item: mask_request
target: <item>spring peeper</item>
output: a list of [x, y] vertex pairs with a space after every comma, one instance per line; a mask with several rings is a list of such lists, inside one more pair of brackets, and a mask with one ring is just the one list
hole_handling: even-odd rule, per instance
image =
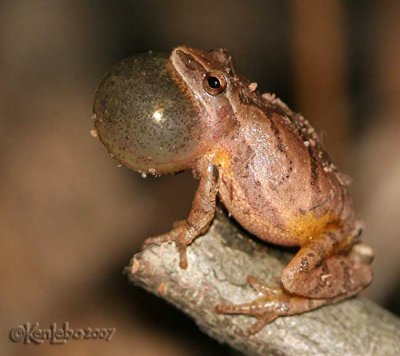
[[223, 48], [206, 52], [179, 45], [169, 56], [151, 52], [131, 57], [115, 65], [99, 86], [94, 100], [94, 123], [100, 140], [120, 163], [143, 174], [163, 175], [191, 169], [199, 183], [188, 218], [176, 224], [168, 233], [147, 239], [144, 245], [174, 242], [178, 248], [181, 268], [187, 268], [186, 248], [200, 235], [207, 231], [214, 216], [218, 198], [240, 225], [260, 239], [283, 246], [298, 246], [299, 250], [281, 273], [281, 290], [273, 289], [251, 275], [248, 279], [249, 284], [262, 295], [254, 301], [243, 305], [218, 305], [216, 309], [218, 313], [247, 314], [256, 317], [257, 321], [249, 332], [254, 333], [276, 317], [300, 313], [353, 296], [365, 288], [372, 280], [371, 264], [373, 256], [372, 248], [360, 243], [361, 225], [354, 212], [344, 177], [337, 169], [323, 147], [313, 127], [300, 115], [293, 112], [274, 95], [258, 93], [255, 83], [251, 83], [236, 72], [229, 54]]

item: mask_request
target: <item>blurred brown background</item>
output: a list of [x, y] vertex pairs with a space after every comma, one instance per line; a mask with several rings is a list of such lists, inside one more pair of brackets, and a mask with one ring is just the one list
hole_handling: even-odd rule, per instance
[[[200, 333], [192, 322], [173, 308], [143, 291], [128, 284], [122, 270], [145, 237], [167, 231], [173, 221], [186, 217], [195, 187], [190, 173], [169, 177], [144, 179], [124, 168], [117, 168], [98, 141], [88, 135], [92, 125], [90, 118], [94, 90], [105, 73], [113, 63], [131, 54], [151, 49], [167, 51], [180, 43], [202, 48], [226, 47], [233, 54], [238, 70], [251, 80], [258, 81], [261, 90], [274, 92], [294, 109], [303, 113], [324, 135], [324, 142], [340, 166], [354, 177], [353, 191], [360, 215], [365, 219], [367, 227], [364, 239], [376, 249], [376, 279], [365, 295], [395, 312], [400, 313], [400, 237], [400, 138], [400, 1], [310, 1], [306, 0], [268, 1], [154, 1], [2, 0], [0, 4], [0, 233], [1, 238], [0, 259], [0, 349], [4, 355], [127, 355], [211, 355], [228, 354], [229, 350]], [[42, 328], [54, 321], [60, 324], [65, 320], [69, 321], [72, 328], [95, 327], [117, 327], [113, 341], [72, 341], [63, 346], [12, 344], [8, 338], [9, 329], [21, 323], [39, 321]]]

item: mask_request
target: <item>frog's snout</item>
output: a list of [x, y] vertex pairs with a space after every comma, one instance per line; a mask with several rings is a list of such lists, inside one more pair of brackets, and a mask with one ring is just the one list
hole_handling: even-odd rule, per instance
[[173, 68], [167, 55], [160, 53], [150, 52], [128, 58], [116, 64], [102, 81], [96, 92], [94, 102], [94, 122], [99, 138], [113, 156], [121, 163], [137, 171], [156, 174], [173, 173], [187, 168], [194, 157], [200, 136], [200, 126], [197, 113], [193, 103], [182, 90], [182, 83]]

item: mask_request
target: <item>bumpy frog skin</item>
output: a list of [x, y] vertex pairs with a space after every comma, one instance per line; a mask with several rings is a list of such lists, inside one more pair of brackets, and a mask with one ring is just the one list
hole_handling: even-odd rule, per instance
[[188, 218], [176, 224], [169, 233], [146, 239], [145, 245], [176, 242], [180, 256], [180, 268], [187, 268], [186, 248], [197, 237], [208, 230], [214, 216], [218, 197], [231, 215], [247, 230], [262, 240], [281, 245], [301, 247], [281, 274], [281, 290], [273, 289], [250, 275], [247, 282], [263, 296], [245, 305], [218, 305], [216, 311], [221, 313], [253, 315], [258, 320], [248, 332], [255, 333], [275, 317], [300, 313], [347, 298], [363, 290], [372, 280], [371, 264], [373, 255], [371, 248], [360, 243], [361, 225], [354, 212], [344, 177], [335, 167], [314, 130], [302, 116], [293, 112], [274, 95], [258, 93], [255, 83], [251, 83], [236, 73], [230, 55], [222, 49], [205, 52], [180, 45], [168, 56], [151, 52], [129, 58], [117, 64], [103, 81], [96, 93], [94, 107], [94, 123], [100, 139], [119, 162], [139, 172], [158, 174], [173, 173], [191, 168], [199, 183]]

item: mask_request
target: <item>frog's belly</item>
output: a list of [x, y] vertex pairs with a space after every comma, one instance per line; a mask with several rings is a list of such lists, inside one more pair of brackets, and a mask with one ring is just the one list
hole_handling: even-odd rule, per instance
[[261, 214], [250, 204], [243, 191], [238, 185], [232, 184], [231, 180], [222, 179], [219, 189], [219, 196], [221, 201], [228, 211], [238, 222], [245, 229], [259, 238], [269, 242], [287, 246], [297, 246], [302, 244], [300, 240], [285, 229], [285, 225], [281, 217], [273, 211], [265, 211]]
[[[280, 245], [289, 246], [301, 246], [327, 231], [327, 226], [332, 226], [332, 223], [338, 221], [337, 212], [329, 210], [329, 204], [325, 210], [320, 210], [318, 215], [309, 212], [300, 214], [288, 204], [282, 204], [278, 205], [268, 204], [260, 191], [258, 202], [254, 198], [250, 200], [241, 186], [225, 176], [221, 178], [219, 189], [219, 196], [222, 202], [229, 212], [239, 223], [244, 228], [262, 240]], [[259, 204], [262, 200], [262, 209]]]

